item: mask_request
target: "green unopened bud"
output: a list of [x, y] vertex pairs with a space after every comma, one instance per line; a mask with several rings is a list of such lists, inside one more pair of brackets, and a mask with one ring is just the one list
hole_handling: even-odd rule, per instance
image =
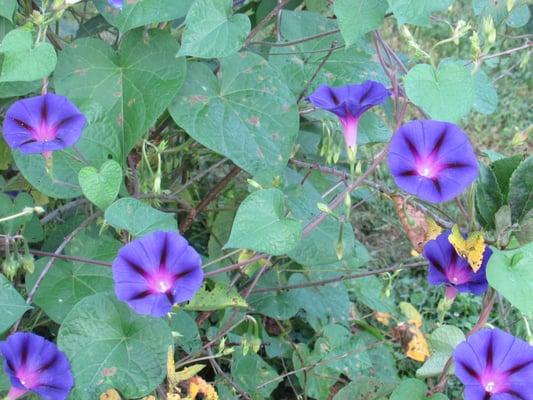
[[247, 179], [247, 183], [251, 186], [256, 189], [263, 189], [262, 185], [261, 185], [256, 181], [252, 179]]
[[339, 261], [343, 258], [344, 252], [344, 245], [343, 236], [344, 224], [342, 221], [339, 228], [339, 233], [337, 242], [335, 248], [336, 255]]
[[5, 259], [2, 263], [2, 271], [5, 276], [10, 280], [13, 280], [18, 270], [20, 264], [19, 264], [18, 260], [15, 259], [13, 255]]
[[471, 51], [471, 55], [474, 60], [480, 59], [481, 55], [481, 49], [480, 44], [479, 35], [477, 31], [473, 31], [473, 32], [470, 38]]
[[34, 258], [31, 254], [26, 254], [21, 257], [20, 263], [21, 261], [22, 268], [25, 272], [29, 274], [33, 274], [35, 269]]
[[332, 210], [329, 208], [327, 204], [323, 203], [317, 203], [317, 208], [322, 212], [328, 214], [332, 214]]
[[507, 0], [506, 7], [507, 7], [507, 11], [510, 12], [511, 12], [515, 5], [515, 0]]
[[494, 21], [491, 16], [484, 18], [483, 23], [483, 32], [485, 40], [484, 46], [486, 51], [487, 50], [495, 43], [496, 39], [496, 30], [494, 25]]

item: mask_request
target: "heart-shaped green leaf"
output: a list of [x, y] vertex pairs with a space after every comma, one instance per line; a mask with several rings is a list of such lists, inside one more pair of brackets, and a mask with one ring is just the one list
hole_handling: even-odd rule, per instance
[[0, 16], [5, 18], [10, 21], [13, 22], [13, 17], [15, 10], [17, 6], [17, 1], [15, 0], [0, 0]]
[[82, 191], [86, 198], [101, 209], [106, 209], [116, 198], [119, 192], [122, 179], [122, 168], [115, 160], [109, 160], [102, 165], [100, 171], [91, 166], [82, 168], [79, 172], [78, 178]]
[[144, 31], [140, 29], [128, 32], [122, 39], [117, 53], [104, 41], [93, 39], [82, 39], [75, 41], [71, 47], [66, 48], [61, 52], [54, 76], [54, 82], [58, 93], [62, 94], [79, 103], [96, 103], [101, 109], [100, 114], [106, 114], [106, 122], [108, 126], [99, 128], [106, 131], [106, 137], [94, 139], [104, 143], [116, 160], [123, 160], [139, 139], [144, 135], [170, 103], [179, 89], [185, 76], [186, 65], [184, 59], [176, 59], [175, 55], [178, 50], [178, 45], [174, 38], [167, 32], [159, 30]]
[[233, 225], [230, 237], [225, 246], [227, 248], [241, 248], [254, 250], [273, 255], [279, 255], [287, 253], [297, 245], [301, 236], [301, 222], [285, 217], [283, 194], [279, 189], [265, 189], [254, 192], [245, 199], [238, 209]]
[[441, 64], [436, 71], [431, 65], [422, 64], [417, 65], [410, 70], [405, 79], [405, 86], [408, 97], [414, 103], [419, 106], [434, 119], [454, 122], [467, 114], [473, 106], [474, 100], [474, 79], [466, 67], [455, 63], [448, 62]]
[[0, 82], [12, 82], [19, 81], [23, 82], [32, 81], [43, 78], [47, 76], [54, 71], [57, 61], [57, 57], [53, 46], [48, 43], [38, 43], [34, 46], [32, 33], [22, 28], [10, 31], [4, 38], [0, 46], [0, 53], [4, 53], [4, 60], [2, 64], [2, 70], [0, 74]]
[[141, 398], [152, 392], [163, 380], [166, 375], [167, 351], [174, 344], [168, 324], [165, 320], [136, 314], [124, 303], [118, 301], [114, 294], [98, 293], [83, 299], [74, 306], [62, 323], [58, 335], [58, 346], [69, 358], [76, 385], [69, 398], [81, 400], [95, 400], [109, 388], [116, 388], [125, 399]]
[[186, 81], [169, 109], [174, 120], [196, 140], [212, 150], [228, 157], [239, 166], [253, 175], [264, 170], [280, 170], [286, 165], [291, 152], [298, 132], [299, 118], [294, 96], [279, 77], [280, 73], [272, 67], [261, 57], [252, 53], [240, 53], [221, 60], [220, 75], [218, 79], [205, 63], [189, 63]]
[[232, 15], [232, 0], [196, 0], [191, 7], [187, 15], [186, 22], [187, 27], [183, 35], [182, 46], [178, 54], [180, 56], [191, 56], [207, 58], [225, 57], [237, 52], [242, 46], [250, 30], [251, 25], [248, 17], [243, 14]]

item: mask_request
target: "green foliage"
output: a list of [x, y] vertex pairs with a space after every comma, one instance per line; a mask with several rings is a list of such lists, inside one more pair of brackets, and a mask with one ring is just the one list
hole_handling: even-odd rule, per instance
[[117, 229], [125, 229], [134, 236], [143, 236], [154, 231], [173, 231], [177, 230], [177, 222], [172, 214], [162, 212], [141, 201], [134, 198], [123, 198], [118, 200], [106, 209], [105, 216], [106, 222]]
[[100, 208], [104, 209], [111, 205], [116, 198], [119, 192], [122, 180], [122, 169], [118, 163], [112, 159], [102, 164], [100, 171], [93, 167], [83, 167], [78, 174], [80, 186], [85, 197]]
[[405, 379], [394, 391], [391, 396], [389, 400], [423, 400], [427, 399], [432, 400], [447, 400], [448, 397], [440, 393], [430, 396], [431, 397], [426, 396], [428, 389], [426, 384], [422, 381], [415, 379]]
[[187, 131], [189, 135], [202, 144], [216, 152], [226, 156], [246, 171], [253, 174], [265, 169], [279, 170], [286, 164], [295, 141], [298, 129], [298, 114], [294, 98], [279, 77], [279, 73], [258, 55], [251, 53], [240, 53], [221, 60], [220, 77], [215, 77], [206, 64], [196, 63], [189, 64], [187, 79], [171, 106], [169, 110], [176, 123]]
[[110, 387], [117, 389], [127, 398], [137, 398], [149, 394], [161, 383], [166, 374], [167, 349], [173, 344], [170, 328], [163, 320], [137, 315], [124, 304], [117, 301], [112, 294], [94, 294], [77, 303], [64, 320], [58, 334], [58, 346], [69, 357], [77, 386], [73, 393], [74, 398], [93, 400]]
[[405, 81], [405, 87], [409, 99], [419, 106], [434, 119], [455, 122], [468, 113], [474, 104], [474, 80], [467, 68], [459, 64], [453, 63], [443, 63], [435, 70], [431, 65], [425, 64], [419, 64], [412, 68], [407, 75]]
[[188, 13], [185, 23], [187, 27], [183, 35], [182, 46], [178, 54], [180, 56], [193, 56], [203, 58], [225, 57], [236, 53], [241, 47], [250, 30], [250, 22], [247, 16], [243, 14], [238, 14], [232, 15], [232, 0], [195, 0]]
[[493, 254], [488, 263], [487, 270], [487, 278], [490, 285], [494, 288], [514, 306], [525, 315], [531, 317], [533, 316], [533, 299], [531, 295], [533, 288], [533, 270], [531, 267], [533, 260], [533, 243], [528, 243], [530, 244], [514, 250], [503, 251], [493, 248]]
[[533, 207], [533, 156], [531, 156], [519, 164], [512, 174], [509, 186], [509, 202], [511, 209], [513, 221], [520, 221]]
[[[423, 377], [423, 378], [440, 376], [445, 366], [452, 354], [456, 346], [465, 340], [465, 335], [459, 328], [449, 325], [443, 325], [432, 332], [429, 338], [429, 342], [431, 350], [431, 356], [416, 372], [417, 377]], [[453, 373], [453, 366], [449, 371], [449, 373]]]
[[[80, 39], [61, 53], [54, 77], [54, 82], [58, 92], [81, 104], [96, 103], [99, 108], [98, 131], [106, 129], [106, 135], [100, 139], [99, 145], [104, 147], [106, 154], [110, 154], [117, 161], [121, 162], [137, 142], [156, 121], [169, 104], [179, 89], [185, 77], [185, 61], [181, 58], [174, 58], [179, 47], [169, 34], [160, 30], [153, 30], [144, 34], [142, 30], [136, 30], [127, 34], [122, 40], [117, 53], [103, 41], [94, 39]], [[80, 146], [80, 150], [85, 156], [84, 147]]]
[[10, 21], [13, 22], [13, 17], [15, 10], [17, 6], [17, 1], [15, 0], [0, 0], [0, 16], [5, 18]]
[[[73, 307], [84, 298], [96, 293], [113, 291], [113, 283], [111, 269], [104, 267], [76, 261], [60, 260], [55, 260], [54, 265], [46, 275], [35, 294], [34, 301], [46, 314], [56, 322], [61, 323]], [[65, 250], [65, 254], [103, 261], [112, 261], [122, 244], [107, 234], [99, 235], [95, 229], [85, 230], [70, 243]], [[36, 281], [49, 261], [49, 258], [40, 258], [36, 263], [34, 273], [26, 275], [26, 287], [29, 293], [33, 288]]]
[[277, 189], [264, 189], [252, 193], [241, 203], [234, 220], [230, 237], [224, 248], [241, 248], [254, 250], [273, 255], [281, 255], [289, 252], [299, 243], [302, 228], [300, 222], [284, 216], [288, 213], [285, 210], [283, 192]]
[[350, 0], [339, 0], [334, 3], [335, 13], [337, 17], [340, 30], [347, 46], [354, 44], [363, 35], [378, 28], [382, 25], [388, 5], [386, 0], [358, 0], [354, 1]]
[[397, 19], [399, 24], [403, 24], [407, 23], [415, 25], [428, 26], [430, 25], [429, 17], [434, 12], [444, 10], [452, 4], [453, 0], [435, 0], [431, 1], [419, 0], [388, 0], [389, 5], [391, 10]]
[[4, 275], [0, 274], [0, 306], [2, 310], [2, 316], [0, 319], [0, 333], [4, 333], [6, 331], [28, 310], [33, 308], [27, 304], [11, 283]]
[[57, 61], [57, 57], [54, 49], [52, 45], [48, 43], [38, 43], [34, 45], [33, 40], [33, 35], [29, 31], [22, 29], [16, 29], [11, 31], [4, 37], [0, 46], [0, 53], [3, 53], [4, 58], [0, 75], [0, 82], [5, 82], [32, 81], [46, 77], [54, 71]]
[[101, 14], [109, 23], [117, 28], [122, 34], [132, 29], [146, 25], [159, 22], [170, 21], [184, 17], [194, 0], [179, 0], [178, 2], [174, 0], [153, 0], [131, 1], [125, 1], [123, 9], [120, 11], [109, 6], [107, 0], [95, 0], [94, 2], [96, 7]]

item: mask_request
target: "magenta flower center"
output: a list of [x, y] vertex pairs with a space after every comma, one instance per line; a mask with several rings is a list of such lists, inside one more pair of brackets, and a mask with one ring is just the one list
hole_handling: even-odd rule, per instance
[[482, 386], [486, 392], [492, 394], [496, 394], [501, 393], [507, 391], [507, 385], [506, 383], [507, 379], [507, 375], [496, 371], [487, 370], [480, 376], [480, 382]]
[[40, 126], [35, 131], [34, 129], [33, 135], [32, 135], [35, 140], [44, 142], [53, 140], [56, 138], [56, 134], [57, 130], [55, 127], [51, 126], [48, 125], [45, 120], [43, 120]]
[[447, 270], [446, 273], [448, 280], [454, 285], [460, 285], [469, 282], [471, 278], [468, 269], [462, 268], [456, 264], [451, 264]]
[[29, 390], [33, 388], [38, 385], [39, 374], [28, 370], [25, 368], [20, 368], [18, 372], [17, 370], [16, 376], [17, 378], [23, 386]]
[[162, 265], [159, 270], [149, 278], [149, 284], [150, 290], [154, 293], [167, 293], [173, 286], [176, 281], [176, 276], [168, 273]]

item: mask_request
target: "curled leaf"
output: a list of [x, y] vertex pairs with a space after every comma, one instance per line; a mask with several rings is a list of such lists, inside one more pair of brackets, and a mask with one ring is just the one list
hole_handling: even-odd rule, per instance
[[[198, 376], [196, 376], [190, 379], [189, 388], [189, 396], [191, 400], [198, 400], [202, 399], [209, 400], [220, 400], [217, 393], [212, 385], [208, 384], [205, 380]], [[203, 395], [203, 397], [199, 397], [198, 395]]]

